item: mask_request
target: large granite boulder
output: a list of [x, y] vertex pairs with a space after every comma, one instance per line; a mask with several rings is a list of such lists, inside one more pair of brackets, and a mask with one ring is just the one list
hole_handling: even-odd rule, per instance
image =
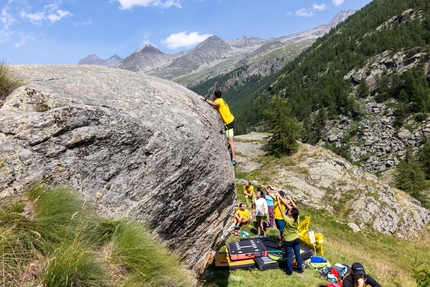
[[216, 249], [225, 239], [227, 228], [231, 221], [235, 196], [234, 173], [227, 150], [227, 144], [222, 124], [215, 110], [199, 99], [195, 93], [175, 83], [139, 74], [126, 70], [84, 65], [25, 65], [11, 67], [11, 71], [24, 81], [24, 85], [13, 92], [0, 107], [0, 197], [17, 195], [25, 184], [37, 181], [48, 180], [54, 184], [67, 185], [81, 193], [86, 200], [94, 203], [101, 215], [109, 217], [130, 217], [148, 223], [158, 238], [181, 258], [185, 266], [199, 274], [211, 263]]

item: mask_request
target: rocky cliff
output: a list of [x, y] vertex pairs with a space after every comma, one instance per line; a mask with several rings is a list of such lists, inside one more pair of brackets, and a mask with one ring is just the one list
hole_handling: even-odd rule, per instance
[[[399, 103], [393, 98], [384, 102], [377, 102], [378, 92], [374, 95], [361, 99], [362, 103], [363, 116], [361, 120], [354, 122], [351, 118], [341, 115], [327, 123], [325, 128], [322, 132], [323, 136], [318, 145], [323, 146], [328, 143], [347, 151], [352, 162], [357, 163], [365, 170], [374, 174], [383, 173], [392, 169], [404, 158], [409, 146], [416, 152], [426, 139], [430, 138], [430, 114], [423, 114], [423, 120], [417, 121], [413, 115], [408, 117], [400, 128], [395, 128], [396, 114], [395, 108]], [[359, 85], [365, 81], [370, 91], [376, 91], [381, 75], [401, 74], [407, 71], [418, 67], [427, 70], [430, 64], [427, 53], [416, 53], [408, 56], [404, 51], [393, 53], [386, 51], [368, 59], [363, 67], [354, 69], [344, 76], [344, 80], [349, 80], [358, 90]]]
[[0, 109], [0, 193], [2, 197], [13, 196], [21, 191], [27, 183], [44, 180], [53, 184], [68, 185], [83, 195], [85, 199], [95, 204], [101, 215], [109, 217], [131, 217], [149, 224], [158, 238], [181, 258], [185, 266], [200, 274], [213, 259], [214, 251], [224, 241], [226, 226], [231, 223], [235, 194], [234, 171], [229, 158], [223, 126], [215, 110], [199, 99], [197, 95], [183, 87], [174, 83], [125, 70], [85, 65], [24, 65], [11, 67], [13, 73], [24, 81], [25, 85], [15, 90], [6, 100]]

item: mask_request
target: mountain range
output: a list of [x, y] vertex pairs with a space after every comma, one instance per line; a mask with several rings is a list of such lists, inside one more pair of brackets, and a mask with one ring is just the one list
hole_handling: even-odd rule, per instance
[[328, 23], [309, 30], [281, 37], [264, 39], [247, 36], [231, 41], [225, 41], [217, 36], [211, 36], [191, 50], [174, 54], [165, 54], [152, 45], [145, 45], [123, 59], [115, 55], [106, 60], [101, 59], [94, 54], [80, 60], [78, 64], [100, 65], [125, 69], [147, 74], [174, 81], [189, 87], [233, 70], [242, 66], [247, 66], [245, 77], [257, 74], [265, 76], [279, 71], [287, 61], [308, 47], [319, 37], [327, 33], [334, 27], [351, 15], [355, 13], [355, 9], [340, 12]]
[[95, 53], [84, 58], [79, 61], [79, 64], [84, 64], [97, 65], [109, 67], [114, 67], [118, 65], [123, 59], [120, 57], [116, 55], [114, 55], [109, 58], [105, 60], [99, 58]]

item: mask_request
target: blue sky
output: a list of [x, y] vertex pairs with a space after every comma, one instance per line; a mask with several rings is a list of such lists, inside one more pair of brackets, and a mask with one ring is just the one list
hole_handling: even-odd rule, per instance
[[129, 55], [143, 45], [151, 44], [165, 53], [170, 54], [191, 49], [211, 35], [216, 35], [226, 41], [248, 36], [263, 38], [279, 37], [306, 30], [329, 22], [335, 14], [342, 10], [352, 9], [359, 10], [372, 0], [184, 0], [0, 0], [0, 61], [7, 64], [77, 64], [79, 60], [94, 53], [104, 60], [115, 54], [123, 58]]

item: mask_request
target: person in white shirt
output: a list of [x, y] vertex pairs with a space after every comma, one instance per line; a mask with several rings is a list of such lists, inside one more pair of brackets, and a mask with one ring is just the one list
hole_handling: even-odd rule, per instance
[[268, 208], [266, 200], [264, 197], [264, 194], [262, 190], [257, 190], [256, 196], [257, 198], [255, 202], [255, 212], [257, 224], [257, 230], [258, 234], [257, 234], [256, 238], [260, 238], [261, 231], [263, 231], [263, 236], [266, 237], [266, 227], [264, 223], [268, 215]]

